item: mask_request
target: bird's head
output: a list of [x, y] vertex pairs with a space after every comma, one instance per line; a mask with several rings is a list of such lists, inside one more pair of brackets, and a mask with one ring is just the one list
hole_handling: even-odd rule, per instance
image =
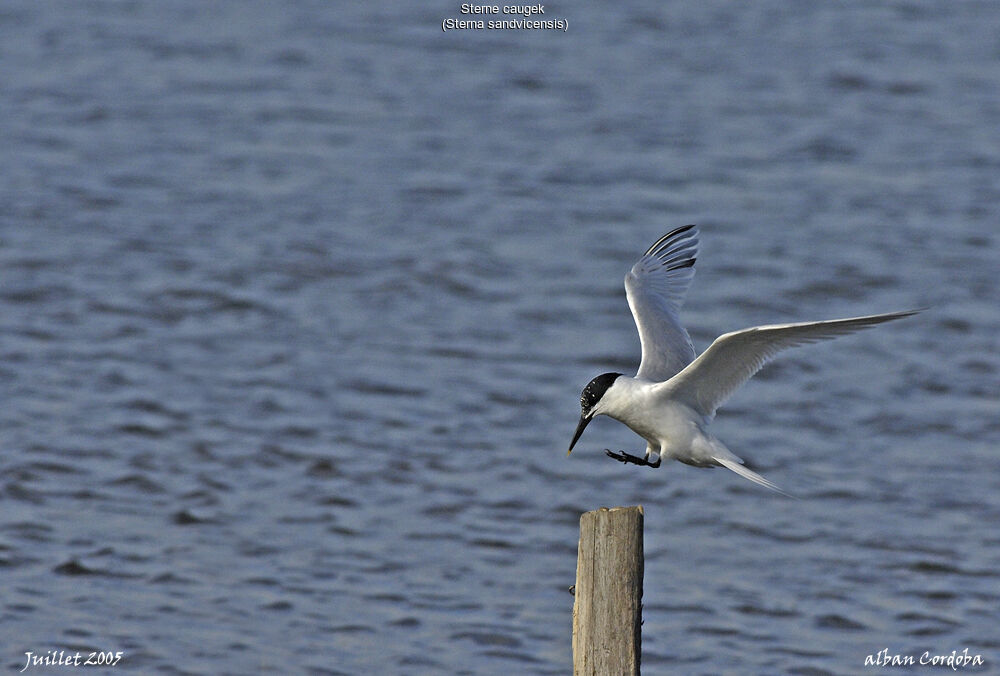
[[583, 390], [581, 396], [581, 416], [567, 454], [571, 452], [586, 427], [594, 416], [602, 414], [602, 401], [606, 393], [622, 373], [606, 373], [593, 378]]

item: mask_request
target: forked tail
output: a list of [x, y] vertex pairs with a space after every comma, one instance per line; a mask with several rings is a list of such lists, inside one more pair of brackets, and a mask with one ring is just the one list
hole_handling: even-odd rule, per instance
[[794, 497], [780, 488], [774, 483], [757, 473], [744, 466], [739, 459], [720, 457], [716, 457], [715, 460], [722, 466], [751, 481], [774, 491], [787, 497]]

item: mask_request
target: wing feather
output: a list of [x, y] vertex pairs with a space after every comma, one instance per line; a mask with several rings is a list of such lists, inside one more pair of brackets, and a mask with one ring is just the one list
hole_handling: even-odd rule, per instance
[[636, 377], [655, 381], [665, 381], [679, 372], [695, 358], [694, 349], [688, 334], [679, 321], [679, 311], [694, 275], [694, 268], [698, 247], [698, 229], [694, 224], [675, 229], [657, 240], [635, 264], [625, 278], [626, 295], [640, 338], [642, 349], [642, 359]]
[[710, 419], [719, 407], [741, 386], [755, 374], [774, 356], [787, 348], [833, 338], [915, 314], [920, 310], [916, 310], [824, 321], [761, 326], [725, 334], [716, 339], [708, 349], [664, 385], [664, 391], [671, 399], [683, 402]]

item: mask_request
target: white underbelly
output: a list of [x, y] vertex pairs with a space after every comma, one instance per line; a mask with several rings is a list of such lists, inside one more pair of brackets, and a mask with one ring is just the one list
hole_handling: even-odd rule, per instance
[[680, 404], [669, 403], [665, 405], [641, 407], [631, 410], [618, 419], [653, 446], [660, 449], [661, 454], [669, 456], [675, 452], [681, 454], [689, 451], [694, 440], [700, 433], [699, 416], [688, 407]]

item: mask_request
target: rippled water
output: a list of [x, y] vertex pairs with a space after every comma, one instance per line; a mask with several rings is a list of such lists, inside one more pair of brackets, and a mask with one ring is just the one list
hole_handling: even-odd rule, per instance
[[[579, 513], [602, 506], [642, 503], [646, 509], [643, 663], [648, 673], [861, 674], [868, 654], [979, 653], [992, 671], [1000, 664], [1000, 459], [998, 233], [1000, 213], [1000, 5], [993, 3], [560, 3], [545, 12], [569, 21], [568, 32], [440, 32], [460, 3], [371, 3], [11, 2], [0, 8], [0, 197], [0, 550], [2, 663], [20, 670], [26, 651], [123, 650], [117, 673], [564, 674], [569, 667], [572, 596]], [[642, 449], [642, 441], [611, 421], [594, 422], [569, 460], [565, 456], [581, 387], [597, 372], [635, 369], [639, 349], [620, 280], [637, 255], [665, 230], [692, 221], [702, 226], [702, 253], [684, 317], [700, 350], [721, 332], [755, 324], [929, 307], [916, 318], [786, 355], [724, 407], [714, 428], [731, 448], [801, 500], [783, 499], [726, 473], [673, 465], [654, 471], [612, 463], [601, 448]]]

